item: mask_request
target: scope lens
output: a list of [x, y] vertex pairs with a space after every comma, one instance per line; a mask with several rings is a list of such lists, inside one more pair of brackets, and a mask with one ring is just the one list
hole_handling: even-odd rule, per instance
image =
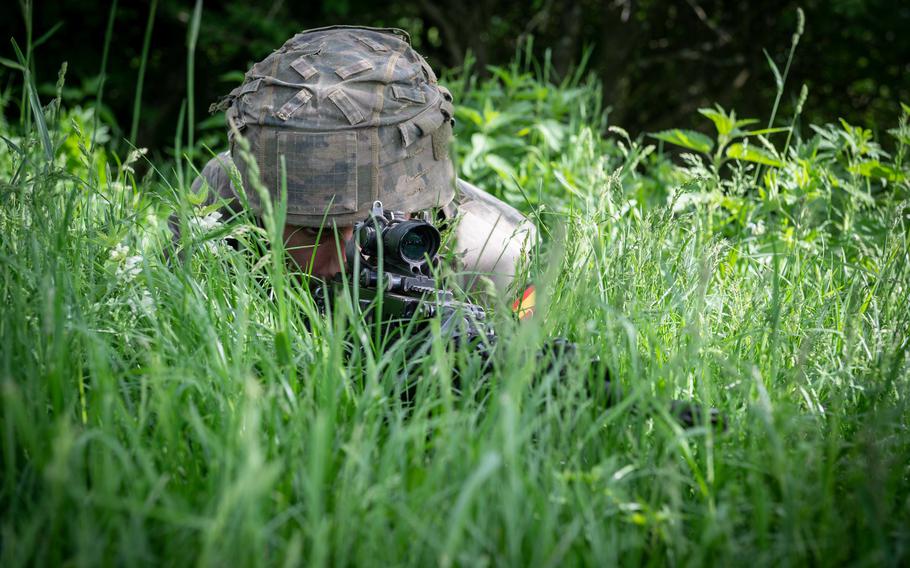
[[440, 235], [438, 230], [433, 226], [423, 221], [413, 220], [408, 220], [391, 225], [383, 231], [382, 238], [384, 248], [386, 252], [386, 261], [394, 263], [402, 261], [410, 265], [411, 269], [424, 265], [427, 257], [433, 259], [439, 250], [440, 244]]
[[422, 227], [415, 227], [406, 233], [401, 240], [399, 249], [402, 257], [412, 261], [421, 261], [427, 253], [436, 252], [431, 250], [433, 245], [431, 236], [422, 231]]

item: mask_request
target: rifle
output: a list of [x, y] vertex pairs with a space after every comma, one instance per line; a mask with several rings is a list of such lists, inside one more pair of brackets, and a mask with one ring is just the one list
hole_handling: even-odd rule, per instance
[[[439, 316], [441, 334], [457, 346], [468, 345], [485, 360], [485, 372], [490, 370], [497, 343], [496, 330], [488, 323], [485, 308], [476, 304], [456, 300], [452, 291], [439, 285], [431, 272], [439, 265], [440, 230], [427, 220], [406, 218], [403, 214], [385, 209], [380, 201], [375, 201], [368, 217], [354, 225], [353, 237], [345, 243], [345, 266], [351, 281], [349, 286], [345, 286], [345, 275], [339, 273], [328, 286], [316, 290], [316, 300], [321, 310], [328, 310], [335, 290], [348, 288], [353, 295], [366, 322], [381, 325], [385, 334], [401, 334], [406, 329], [420, 328], [431, 318]], [[537, 356], [548, 361], [551, 368], [556, 361], [577, 357], [578, 348], [574, 343], [562, 338], [555, 338], [547, 342]], [[669, 412], [686, 428], [702, 423], [703, 413], [701, 406], [690, 402], [673, 400]], [[609, 370], [604, 369], [603, 384], [609, 405], [621, 400], [621, 393], [610, 377]], [[711, 424], [725, 426], [719, 411], [712, 408], [708, 410]], [[411, 354], [417, 356], [427, 353], [430, 345], [428, 340], [415, 346]]]

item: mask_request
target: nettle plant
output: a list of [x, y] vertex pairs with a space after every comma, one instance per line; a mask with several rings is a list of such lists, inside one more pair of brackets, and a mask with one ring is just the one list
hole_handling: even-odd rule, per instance
[[548, 49], [541, 65], [531, 54], [533, 45], [530, 39], [519, 50], [514, 61], [507, 67], [488, 66], [489, 78], [481, 82], [472, 68], [473, 61], [470, 57], [462, 70], [443, 79], [458, 103], [456, 107], [455, 151], [460, 175], [515, 206], [527, 211], [539, 204], [539, 192], [542, 187], [565, 189], [562, 202], [568, 203], [575, 195], [559, 178], [565, 161], [589, 170], [592, 159], [589, 153], [579, 152], [579, 146], [598, 146], [595, 155], [615, 155], [598, 133], [606, 126], [606, 116], [602, 106], [602, 87], [600, 81], [586, 70], [587, 55], [572, 73], [557, 80], [551, 65]]
[[[756, 119], [738, 119], [734, 111], [727, 112], [720, 106], [698, 110], [715, 126], [716, 137], [686, 129], [672, 129], [650, 134], [652, 138], [692, 151], [682, 154], [688, 182], [697, 180], [697, 193], [682, 196], [681, 204], [706, 204], [723, 225], [729, 223], [761, 233], [770, 221], [778, 228], [783, 240], [805, 245], [818, 238], [835, 237], [849, 229], [857, 209], [878, 206], [880, 200], [906, 197], [910, 177], [904, 160], [910, 136], [910, 107], [902, 104], [902, 114], [897, 128], [887, 131], [898, 142], [894, 158], [876, 141], [871, 130], [851, 125], [842, 119], [839, 124], [811, 125], [813, 136], [803, 139], [793, 136], [806, 94], [803, 88], [791, 126], [750, 130]], [[785, 133], [786, 137], [780, 150], [772, 143], [771, 136]]]
[[698, 112], [712, 121], [716, 131], [716, 140], [698, 131], [682, 129], [671, 129], [651, 134], [650, 136], [661, 141], [694, 151], [706, 158], [711, 172], [718, 178], [722, 167], [732, 160], [744, 161], [766, 166], [780, 167], [784, 166], [784, 159], [767, 137], [768, 135], [792, 131], [790, 127], [782, 127], [748, 130], [744, 128], [760, 122], [755, 118], [737, 119], [735, 111], [726, 112], [719, 104], [712, 108], [701, 108]]

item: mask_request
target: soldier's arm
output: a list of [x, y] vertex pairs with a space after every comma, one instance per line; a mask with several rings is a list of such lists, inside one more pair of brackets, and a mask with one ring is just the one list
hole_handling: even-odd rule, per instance
[[468, 288], [474, 288], [478, 276], [490, 277], [499, 293], [505, 292], [536, 241], [536, 227], [516, 209], [464, 180], [458, 179], [456, 192], [457, 212], [455, 231], [457, 251], [466, 273], [462, 283]]

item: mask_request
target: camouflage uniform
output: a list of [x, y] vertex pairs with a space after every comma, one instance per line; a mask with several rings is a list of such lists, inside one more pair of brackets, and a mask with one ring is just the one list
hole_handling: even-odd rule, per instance
[[[509, 282], [526, 241], [533, 235], [533, 227], [514, 209], [457, 178], [449, 152], [454, 112], [451, 93], [439, 84], [431, 67], [410, 45], [410, 37], [402, 30], [338, 26], [300, 32], [246, 73], [244, 82], [213, 108], [226, 111], [232, 150], [207, 164], [202, 174], [217, 194], [231, 201], [237, 197], [222, 164], [236, 164], [254, 214], [260, 211], [259, 197], [252, 188], [250, 160], [256, 164], [259, 180], [271, 193], [284, 184], [287, 191], [287, 223], [304, 227], [348, 226], [367, 217], [374, 201], [381, 201], [387, 209], [409, 212], [439, 209], [456, 218], [457, 246], [466, 270], [489, 274], [500, 289]], [[248, 143], [248, 154], [242, 149], [238, 134]]]

